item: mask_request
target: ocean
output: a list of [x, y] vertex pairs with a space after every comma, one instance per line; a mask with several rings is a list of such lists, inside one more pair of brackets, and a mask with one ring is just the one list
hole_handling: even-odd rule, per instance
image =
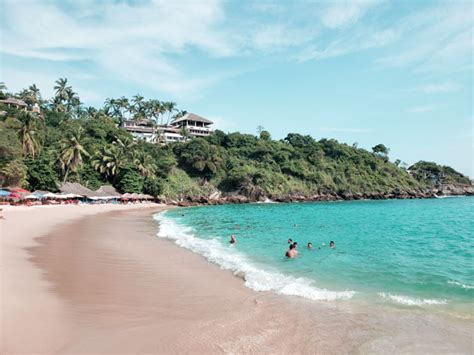
[[[464, 197], [402, 200], [295, 203], [270, 203], [192, 207], [168, 210], [153, 216], [160, 224], [158, 236], [172, 239], [180, 246], [202, 255], [209, 261], [233, 272], [244, 279], [246, 286], [256, 291], [267, 291], [319, 301], [376, 303], [405, 308], [415, 307], [470, 319], [474, 318], [472, 304], [474, 293], [474, 198]], [[289, 238], [298, 243], [299, 256], [293, 260], [285, 257]], [[231, 234], [235, 235], [238, 244], [230, 245], [229, 239]], [[335, 249], [329, 248], [329, 241], [335, 241]], [[306, 249], [307, 242], [313, 243], [313, 249]]]

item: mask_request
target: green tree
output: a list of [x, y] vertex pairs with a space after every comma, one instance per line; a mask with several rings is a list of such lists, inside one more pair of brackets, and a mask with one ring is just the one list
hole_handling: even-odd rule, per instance
[[38, 139], [38, 119], [36, 115], [28, 111], [22, 111], [19, 117], [19, 121], [22, 123], [18, 131], [24, 155], [30, 155], [34, 158], [39, 152], [40, 146]]
[[16, 159], [10, 161], [0, 169], [0, 185], [5, 186], [26, 186], [27, 168], [25, 164], [24, 164], [22, 160]]
[[259, 137], [260, 139], [265, 141], [269, 141], [271, 140], [271, 136], [269, 132], [265, 130], [262, 130], [260, 133]]
[[35, 159], [30, 158], [26, 159], [28, 188], [33, 191], [36, 190], [40, 190], [57, 191], [58, 182], [58, 178], [54, 170], [54, 159], [47, 153], [43, 152]]
[[91, 164], [95, 170], [106, 176], [114, 181], [121, 170], [125, 166], [126, 158], [124, 154], [122, 149], [116, 145], [110, 145], [106, 147], [102, 147], [91, 159]]
[[378, 144], [373, 147], [372, 148], [373, 153], [383, 156], [387, 156], [389, 152], [389, 149], [383, 144]]
[[142, 193], [144, 181], [143, 178], [136, 170], [129, 166], [125, 166], [127, 167], [122, 168], [116, 185], [117, 185], [118, 189], [124, 193]]
[[134, 162], [135, 165], [141, 176], [145, 177], [150, 177], [154, 175], [156, 171], [156, 165], [155, 165], [152, 157], [148, 154], [143, 152], [139, 152], [136, 156], [133, 162]]
[[77, 172], [77, 168], [83, 166], [83, 156], [88, 157], [90, 156], [88, 152], [85, 149], [82, 143], [83, 135], [83, 128], [80, 126], [74, 131], [66, 138], [61, 142], [61, 149], [59, 159], [60, 164], [61, 168], [64, 172], [63, 182], [67, 181], [67, 178], [70, 171]]

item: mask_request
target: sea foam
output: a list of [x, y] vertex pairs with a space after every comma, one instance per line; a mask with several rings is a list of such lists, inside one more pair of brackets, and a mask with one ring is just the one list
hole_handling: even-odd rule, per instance
[[315, 287], [313, 281], [303, 278], [297, 278], [285, 275], [277, 271], [264, 270], [253, 263], [243, 254], [238, 251], [233, 247], [223, 245], [216, 239], [207, 240], [196, 237], [192, 228], [180, 225], [165, 216], [165, 212], [154, 215], [154, 219], [159, 222], [159, 231], [156, 236], [174, 240], [176, 244], [190, 250], [203, 256], [209, 261], [218, 265], [223, 269], [231, 270], [236, 275], [243, 275], [246, 286], [256, 291], [270, 291], [285, 295], [297, 296], [313, 300], [330, 301], [341, 299], [351, 299], [356, 292], [350, 290], [342, 291], [333, 291]]
[[412, 306], [435, 305], [440, 305], [447, 304], [447, 300], [443, 299], [424, 299], [412, 297], [401, 295], [395, 295], [388, 293], [381, 292], [377, 294], [384, 299], [400, 304], [408, 306]]
[[455, 281], [448, 281], [448, 284], [456, 285], [464, 289], [474, 289], [474, 286], [470, 285], [468, 285]]

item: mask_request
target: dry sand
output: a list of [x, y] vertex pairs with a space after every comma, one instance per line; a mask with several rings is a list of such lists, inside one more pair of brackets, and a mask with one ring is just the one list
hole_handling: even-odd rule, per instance
[[[436, 318], [423, 318], [423, 322], [404, 313], [393, 316], [375, 315], [375, 311], [364, 308], [355, 308], [347, 304], [319, 303], [267, 293], [257, 293], [246, 288], [240, 279], [167, 240], [156, 238], [157, 228], [150, 215], [164, 207], [122, 206], [59, 206], [49, 207], [10, 209], [4, 213], [6, 220], [0, 220], [2, 248], [2, 298], [1, 313], [2, 327], [1, 354], [30, 353], [223, 353], [292, 353], [411, 352], [469, 352], [469, 334], [462, 333], [458, 340], [454, 334], [460, 330], [448, 328]], [[451, 337], [452, 342], [442, 341], [447, 336]]]

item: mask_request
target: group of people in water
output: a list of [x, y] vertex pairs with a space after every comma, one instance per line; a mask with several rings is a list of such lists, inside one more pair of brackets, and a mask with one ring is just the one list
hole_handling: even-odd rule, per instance
[[[295, 243], [291, 238], [289, 239], [288, 240], [289, 248], [284, 255], [288, 258], [294, 258], [299, 255], [298, 254], [298, 249], [297, 251], [298, 244], [295, 240]], [[314, 245], [310, 242], [308, 242], [306, 247], [308, 250], [312, 250]], [[335, 244], [334, 241], [330, 241], [329, 246], [329, 248], [335, 248]], [[324, 242], [317, 248], [320, 249], [326, 246]]]
[[[294, 258], [298, 255], [298, 251], [297, 249], [298, 243], [290, 238], [291, 239], [288, 239], [289, 248], [284, 255], [288, 258]], [[236, 234], [231, 234], [229, 242], [231, 245], [235, 245], [237, 242], [235, 235]], [[307, 243], [307, 248], [308, 250], [312, 250], [314, 245], [310, 242]], [[329, 246], [329, 248], [335, 248], [335, 243], [334, 241], [330, 241]], [[321, 247], [325, 247], [326, 245], [327, 244], [323, 243], [317, 248], [321, 250]], [[233, 227], [238, 230], [238, 225], [237, 224]]]

